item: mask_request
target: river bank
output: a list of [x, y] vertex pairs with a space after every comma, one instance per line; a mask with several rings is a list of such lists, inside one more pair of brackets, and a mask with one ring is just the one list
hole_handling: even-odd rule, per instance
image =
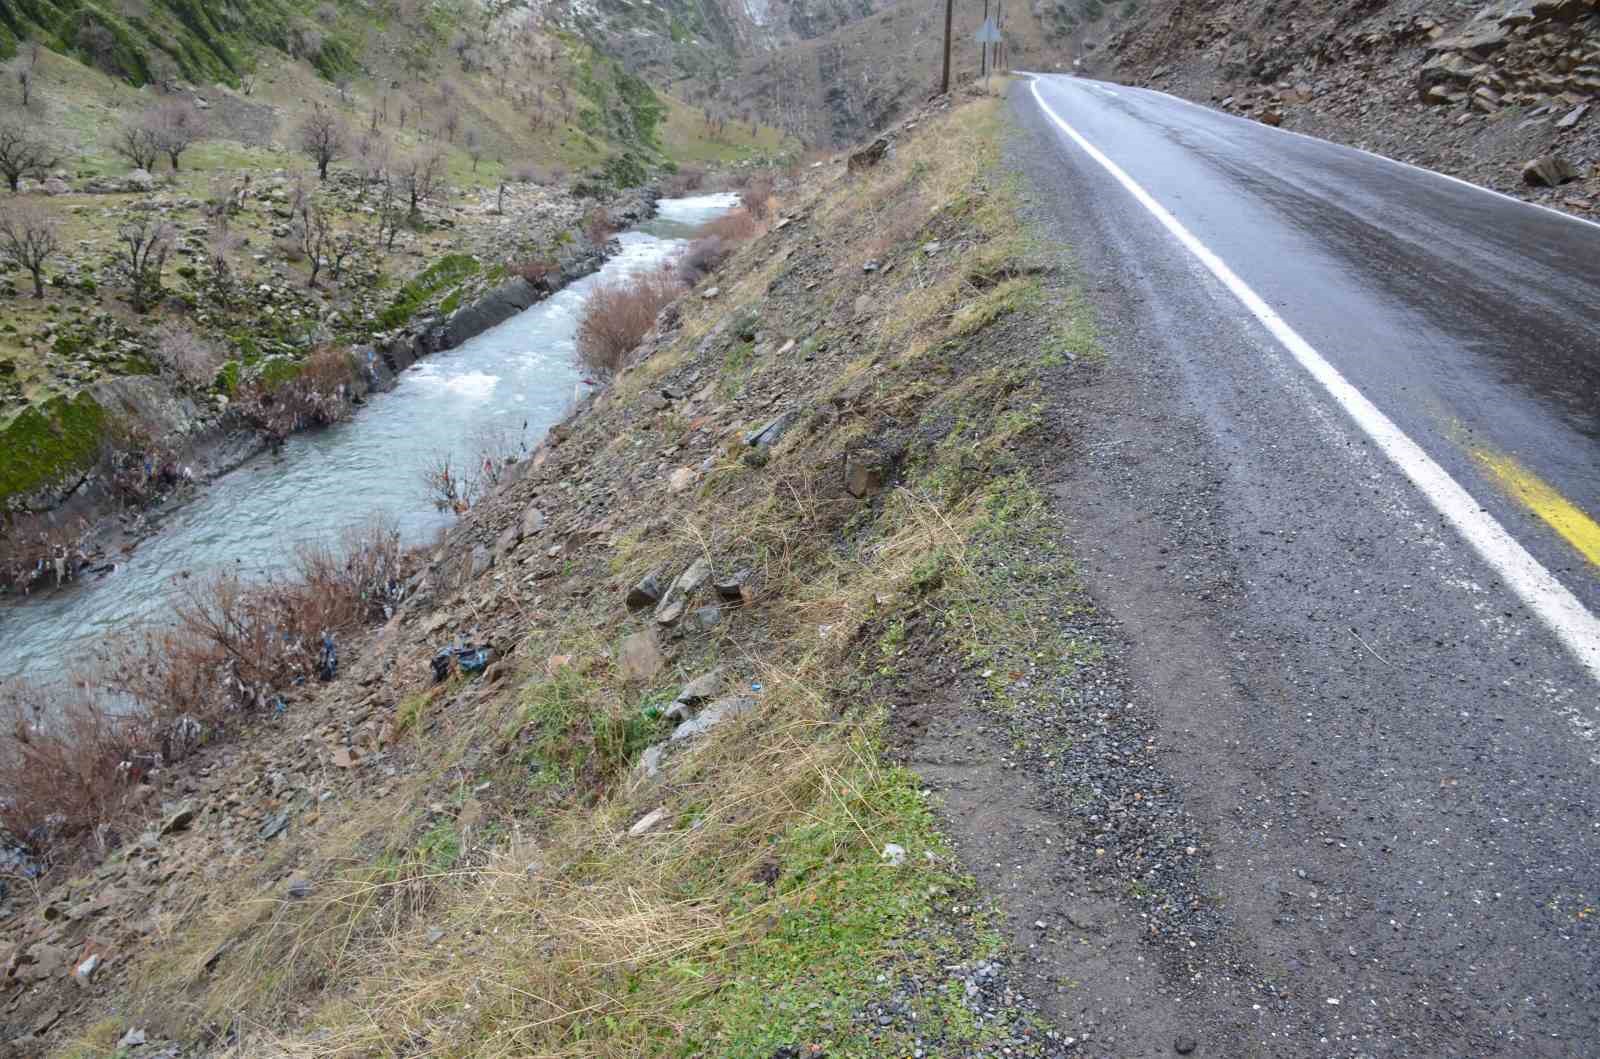
[[[258, 410], [246, 409], [220, 391], [208, 399], [172, 378], [149, 375], [103, 380], [61, 407], [44, 433], [54, 445], [74, 440], [66, 421], [92, 420], [97, 436], [127, 438], [125, 442], [92, 441], [99, 451], [69, 460], [71, 475], [61, 487], [36, 490], [12, 528], [13, 552], [26, 536], [34, 543], [0, 571], [0, 592], [59, 585], [85, 571], [108, 571], [158, 528], [164, 512], [284, 439], [261, 424]], [[312, 428], [348, 414], [374, 393], [392, 389], [400, 373], [424, 356], [453, 348], [594, 271], [619, 248], [610, 234], [651, 216], [657, 191], [645, 186], [593, 206], [540, 194], [508, 212], [505, 195], [454, 209], [449, 243], [435, 248], [432, 262], [400, 287], [386, 311], [365, 313], [388, 328], [350, 346], [348, 370], [329, 383], [321, 415], [292, 425], [293, 430]], [[295, 363], [270, 357], [251, 370], [292, 380]], [[7, 439], [15, 458], [22, 458], [24, 446], [8, 427]], [[273, 313], [270, 288], [265, 286], [264, 313]], [[533, 263], [532, 279], [510, 274]], [[346, 334], [364, 338], [371, 328], [350, 328]], [[471, 218], [494, 225], [487, 235]], [[113, 419], [121, 425], [113, 432], [104, 424]]]
[[[292, 562], [297, 547], [325, 543], [380, 512], [392, 517], [409, 542], [424, 541], [456, 519], [427, 502], [419, 473], [437, 456], [453, 453], [465, 465], [480, 451], [483, 432], [493, 432], [495, 447], [509, 456], [525, 452], [569, 409], [583, 377], [577, 366], [573, 337], [586, 293], [595, 283], [656, 265], [701, 223], [725, 209], [732, 196], [703, 196], [697, 199], [665, 200], [661, 215], [638, 230], [617, 234], [601, 271], [572, 280], [527, 311], [399, 370], [375, 352], [375, 387], [362, 410], [349, 421], [291, 437], [277, 456], [258, 451], [240, 467], [160, 512], [157, 532], [144, 534], [132, 559], [103, 581], [41, 592], [0, 605], [0, 677], [50, 677], [94, 652], [103, 636], [155, 614], [174, 591], [174, 577], [226, 567], [249, 576], [271, 576]], [[440, 315], [391, 338], [399, 364], [419, 345], [448, 343], [450, 317]]]

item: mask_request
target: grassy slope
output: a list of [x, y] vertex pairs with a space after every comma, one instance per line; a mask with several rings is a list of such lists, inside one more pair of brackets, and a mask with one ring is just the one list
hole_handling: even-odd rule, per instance
[[[1093, 351], [1092, 329], [1051, 248], [1034, 244], [1017, 218], [1013, 191], [997, 170], [998, 105], [987, 98], [920, 125], [889, 161], [858, 182], [830, 173], [795, 203], [807, 219], [761, 238], [724, 268], [719, 300], [686, 299], [682, 331], [626, 377], [543, 466], [470, 519], [515, 518], [529, 494], [560, 495], [562, 482], [628, 480], [643, 450], [693, 444], [699, 425], [645, 412], [640, 399], [693, 370], [733, 401], [716, 420], [731, 436], [766, 418], [762, 394], [788, 393], [802, 418], [764, 460], [719, 442], [715, 467], [693, 491], [663, 496], [658, 481], [622, 489], [609, 535], [549, 560], [537, 541], [522, 560], [537, 600], [511, 582], [444, 601], [509, 648], [501, 681], [426, 686], [427, 621], [410, 619], [386, 631], [380, 703], [390, 701], [391, 753], [415, 765], [375, 791], [334, 801], [257, 864], [162, 917], [160, 945], [132, 968], [138, 996], [86, 1033], [75, 1055], [95, 1055], [129, 1023], [191, 1034], [220, 1024], [267, 1027], [250, 1054], [389, 1055], [405, 1040], [439, 1055], [770, 1055], [779, 1047], [817, 1044], [834, 1057], [908, 1054], [919, 1039], [935, 1054], [1040, 1054], [1042, 1038], [1023, 1012], [980, 1020], [965, 1000], [961, 972], [1003, 953], [973, 890], [949, 856], [915, 776], [880, 759], [888, 707], [918, 681], [966, 665], [1033, 671], [1078, 665], [1074, 645], [1050, 640], [1035, 620], [1040, 587], [1071, 576], [1021, 454], [1036, 443], [1043, 374], [1067, 371]], [[643, 685], [624, 680], [614, 659], [621, 636], [648, 623], [622, 608], [621, 591], [648, 570], [677, 570], [697, 555], [752, 570], [761, 593], [721, 636], [685, 641], [667, 672]], [[757, 712], [671, 759], [660, 782], [630, 780], [639, 748], [668, 730], [654, 713], [686, 678], [716, 662], [761, 688]], [[863, 503], [839, 489], [840, 460], [868, 448], [893, 461], [895, 486]], [[276, 889], [291, 872], [316, 880], [313, 900], [283, 904]], [[905, 996], [917, 1019], [860, 1017], [893, 994]], [[664, 821], [642, 840], [624, 832], [655, 807]], [[881, 857], [889, 842], [907, 850], [901, 867]], [[894, 268], [865, 274], [868, 257]]]

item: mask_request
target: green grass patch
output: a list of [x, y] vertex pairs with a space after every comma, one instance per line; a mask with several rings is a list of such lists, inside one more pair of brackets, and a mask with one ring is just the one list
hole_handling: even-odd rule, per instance
[[382, 329], [393, 329], [406, 323], [436, 295], [458, 284], [479, 271], [481, 265], [474, 256], [463, 254], [452, 254], [444, 257], [403, 285], [392, 304], [379, 315], [378, 322]]

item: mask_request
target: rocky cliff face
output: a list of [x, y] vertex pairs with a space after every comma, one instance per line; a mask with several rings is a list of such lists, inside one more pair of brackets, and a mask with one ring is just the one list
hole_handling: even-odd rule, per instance
[[1600, 0], [1504, 0], [1475, 9], [1436, 0], [1261, 3], [1257, 0], [1166, 1], [1149, 7], [1135, 22], [1107, 37], [1103, 48], [1079, 54], [1084, 71], [1166, 90], [1269, 122], [1348, 142], [1579, 213], [1592, 214], [1600, 198]]

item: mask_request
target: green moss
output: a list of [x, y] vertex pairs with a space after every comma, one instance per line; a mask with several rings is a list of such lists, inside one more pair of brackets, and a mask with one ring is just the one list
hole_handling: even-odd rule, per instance
[[5, 459], [0, 461], [0, 503], [9, 506], [40, 490], [65, 484], [89, 470], [98, 456], [108, 423], [108, 415], [88, 393], [81, 393], [73, 397], [61, 396], [25, 410], [0, 433], [0, 452], [5, 452]]
[[397, 294], [395, 300], [377, 319], [381, 329], [393, 329], [406, 323], [438, 293], [455, 286], [480, 270], [480, 263], [472, 255], [452, 254], [442, 258], [403, 286]]
[[214, 386], [219, 392], [231, 396], [237, 391], [243, 366], [239, 360], [230, 360], [223, 365], [216, 375]]
[[463, 296], [463, 289], [458, 287], [440, 303], [439, 308], [440, 313], [447, 315], [453, 313], [460, 307]]

